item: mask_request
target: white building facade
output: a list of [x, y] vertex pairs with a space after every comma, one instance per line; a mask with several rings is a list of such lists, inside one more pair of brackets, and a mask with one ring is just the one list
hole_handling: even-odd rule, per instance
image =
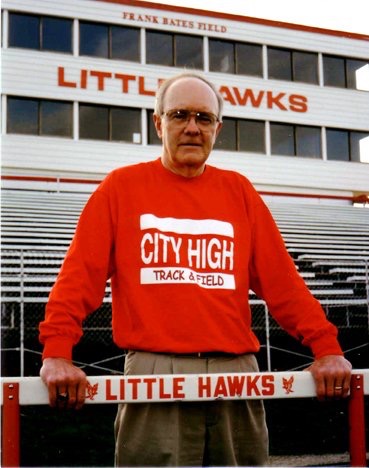
[[224, 98], [224, 128], [209, 161], [213, 165], [236, 170], [247, 176], [263, 194], [283, 193], [343, 199], [369, 193], [369, 36], [331, 31], [231, 15], [130, 0], [66, 0], [59, 2], [52, 0], [2, 0], [2, 169], [3, 187], [42, 189], [57, 181], [61, 190], [86, 190], [116, 167], [160, 157], [161, 148], [152, 124], [155, 93], [160, 81], [185, 69], [202, 72], [218, 86]]

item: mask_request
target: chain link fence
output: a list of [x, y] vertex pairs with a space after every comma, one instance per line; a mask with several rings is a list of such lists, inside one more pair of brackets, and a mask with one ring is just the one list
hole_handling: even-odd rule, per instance
[[[38, 326], [43, 317], [48, 295], [60, 268], [64, 255], [64, 251], [24, 250], [3, 250], [2, 255], [2, 341], [3, 375], [38, 375], [41, 361], [41, 346], [38, 341]], [[367, 367], [369, 352], [369, 262], [353, 260], [348, 263], [343, 260], [338, 262], [332, 259], [320, 260], [312, 259], [297, 262], [297, 267], [314, 296], [319, 299], [328, 317], [339, 329], [340, 339], [347, 356], [357, 368]], [[104, 299], [101, 307], [87, 318], [84, 324], [84, 335], [80, 343], [75, 347], [74, 360], [90, 374], [122, 373], [124, 352], [113, 344], [111, 330], [111, 297], [110, 286], [108, 282]], [[252, 310], [253, 328], [261, 344], [259, 359], [261, 369], [272, 371], [305, 368], [311, 360], [309, 351], [286, 334], [269, 314], [265, 302], [250, 293], [249, 301]]]

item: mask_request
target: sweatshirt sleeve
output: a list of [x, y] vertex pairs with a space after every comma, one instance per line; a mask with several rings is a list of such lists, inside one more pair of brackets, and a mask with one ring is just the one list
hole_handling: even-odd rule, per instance
[[253, 224], [252, 259], [250, 263], [250, 287], [257, 295], [265, 300], [270, 313], [283, 329], [310, 348], [316, 359], [331, 354], [339, 355], [343, 354], [337, 339], [337, 328], [327, 320], [325, 313], [319, 302], [313, 297], [299, 273], [285, 246], [284, 242], [277, 226], [271, 214], [259, 195], [255, 191], [253, 202], [254, 211], [252, 216]]
[[72, 348], [80, 339], [82, 335], [82, 324], [87, 315], [94, 311], [101, 305], [105, 292], [106, 282], [112, 273], [113, 225], [107, 195], [98, 189], [90, 198], [83, 210], [77, 225], [76, 231], [46, 305], [45, 318], [40, 324], [40, 342], [44, 345], [43, 358], [50, 357], [62, 357], [68, 359], [72, 359]]

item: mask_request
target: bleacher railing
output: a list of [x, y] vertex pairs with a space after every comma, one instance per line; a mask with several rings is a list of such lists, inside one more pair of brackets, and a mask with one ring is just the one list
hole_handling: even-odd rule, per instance
[[[142, 403], [204, 401], [225, 400], [256, 399], [306, 398], [316, 396], [314, 381], [310, 372], [297, 372], [206, 374], [159, 375], [113, 376], [98, 376], [88, 377], [86, 404], [131, 403], [138, 404]], [[39, 377], [10, 377], [3, 379], [1, 402], [3, 409], [2, 446], [2, 466], [12, 467], [20, 465], [20, 405], [48, 405], [48, 390]], [[348, 411], [350, 465], [358, 467], [366, 466], [366, 436], [365, 429], [364, 396], [369, 394], [369, 369], [353, 370], [351, 382]]]
[[[10, 250], [2, 252], [2, 351], [19, 356], [19, 376], [27, 375], [26, 356], [40, 353], [40, 347], [35, 346], [39, 322], [44, 318], [44, 308], [64, 255], [64, 252], [27, 250]], [[345, 259], [339, 261], [339, 267], [330, 259], [316, 263], [327, 265], [332, 270], [344, 270], [345, 279], [341, 280], [326, 278], [330, 281], [315, 278], [315, 273], [308, 271], [310, 262], [299, 263], [300, 272], [313, 295], [318, 298], [328, 317], [341, 331], [352, 334], [353, 330], [362, 330], [359, 341], [353, 340], [345, 351], [350, 360], [349, 352], [354, 352], [359, 347], [368, 347], [369, 319], [369, 261], [351, 260], [348, 265]], [[269, 315], [268, 308], [264, 301], [250, 293], [249, 302], [252, 309], [253, 327], [266, 354], [266, 362], [265, 369], [272, 371], [272, 353], [278, 348], [273, 345], [273, 339], [280, 331], [280, 327]], [[111, 333], [111, 291], [108, 283], [102, 306], [97, 313], [93, 314], [84, 325], [84, 331], [93, 339], [101, 339], [103, 335], [110, 339]], [[112, 369], [100, 368], [99, 373], [106, 373]], [[290, 366], [297, 370], [302, 368], [305, 364]], [[95, 367], [94, 363], [86, 362], [82, 365]], [[308, 354], [305, 360], [307, 366], [311, 358]], [[282, 351], [289, 354], [288, 348]], [[117, 356], [111, 355], [112, 361]]]

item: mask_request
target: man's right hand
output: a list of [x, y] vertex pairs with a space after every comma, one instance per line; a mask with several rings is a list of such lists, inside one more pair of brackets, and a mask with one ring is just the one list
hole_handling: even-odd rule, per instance
[[70, 361], [63, 358], [45, 358], [40, 373], [41, 378], [48, 388], [50, 407], [71, 408], [80, 409], [83, 405], [85, 400], [87, 380], [86, 375], [82, 370], [77, 367]]

